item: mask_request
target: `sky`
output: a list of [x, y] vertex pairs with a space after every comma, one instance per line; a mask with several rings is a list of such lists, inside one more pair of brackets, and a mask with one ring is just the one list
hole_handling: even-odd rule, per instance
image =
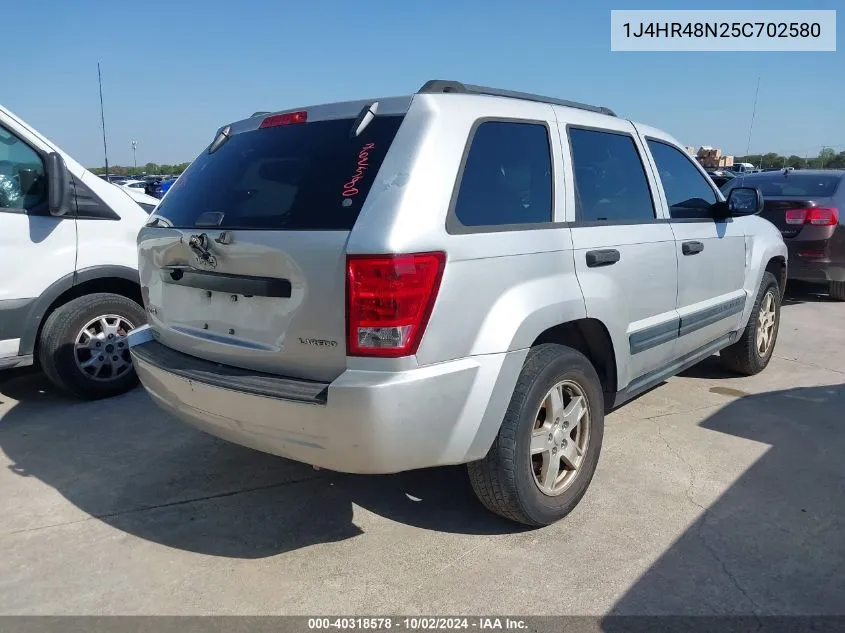
[[[101, 62], [109, 164], [132, 165], [131, 140], [137, 140], [137, 164], [189, 162], [206, 146], [219, 126], [262, 110], [278, 110], [316, 103], [414, 93], [427, 79], [447, 79], [542, 94], [611, 107], [619, 116], [659, 127], [687, 145], [713, 145], [734, 156], [746, 153], [758, 76], [760, 83], [750, 151], [817, 156], [822, 144], [845, 151], [845, 7], [840, 0], [695, 1], [503, 0], [362, 0], [297, 2], [293, 0], [184, 0], [132, 2], [35, 0], [9, 3], [4, 9], [3, 49], [12, 52], [0, 73], [0, 102], [87, 166], [104, 164], [96, 62]], [[834, 52], [610, 52], [610, 9], [618, 9], [837, 9], [838, 51]]]

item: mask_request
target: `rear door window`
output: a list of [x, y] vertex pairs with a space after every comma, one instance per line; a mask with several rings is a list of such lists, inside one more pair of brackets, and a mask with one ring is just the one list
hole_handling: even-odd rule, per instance
[[569, 134], [575, 183], [576, 205], [576, 217], [578, 221], [617, 223], [622, 222], [646, 222], [655, 220], [654, 205], [643, 165], [633, 138], [624, 133], [575, 128], [569, 128]]
[[355, 222], [376, 175], [402, 121], [402, 116], [375, 117], [357, 137], [351, 134], [355, 120], [351, 118], [271, 127], [235, 134], [212, 154], [205, 150], [177, 180], [157, 209], [156, 215], [181, 228], [207, 227], [231, 229], [298, 230], [350, 230]]

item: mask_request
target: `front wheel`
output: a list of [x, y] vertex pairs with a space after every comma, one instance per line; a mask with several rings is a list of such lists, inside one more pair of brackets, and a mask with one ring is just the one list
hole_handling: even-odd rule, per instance
[[497, 437], [485, 458], [468, 465], [469, 476], [476, 495], [489, 510], [517, 522], [533, 526], [549, 525], [570, 513], [585, 494], [597, 466], [603, 437], [604, 405], [601, 384], [593, 366], [583, 354], [571, 348], [554, 344], [544, 344], [530, 349]]
[[780, 320], [781, 294], [777, 280], [771, 272], [765, 272], [748, 322], [742, 335], [738, 341], [720, 352], [720, 359], [723, 366], [732, 371], [748, 376], [761, 372], [768, 364], [773, 353], [778, 333]]
[[146, 322], [143, 307], [128, 298], [113, 293], [95, 293], [73, 299], [52, 312], [43, 326], [39, 346], [39, 361], [46, 375], [57, 387], [74, 396], [87, 399], [105, 398], [126, 392], [138, 383], [130, 358], [127, 336], [130, 331]]

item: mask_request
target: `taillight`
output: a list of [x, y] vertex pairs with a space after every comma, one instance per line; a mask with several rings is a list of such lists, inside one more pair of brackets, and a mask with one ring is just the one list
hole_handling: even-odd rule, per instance
[[812, 225], [827, 226], [837, 225], [839, 220], [838, 209], [834, 208], [812, 208], [808, 210], [807, 223]]
[[439, 288], [445, 264], [445, 254], [440, 252], [404, 255], [349, 255], [347, 259], [347, 353], [353, 356], [399, 357], [415, 354], [430, 316]]
[[812, 208], [790, 209], [785, 212], [785, 219], [787, 224], [794, 225], [799, 225], [808, 224], [820, 226], [828, 226], [837, 225], [839, 221], [838, 208], [833, 208], [811, 207]]
[[285, 125], [306, 123], [307, 119], [307, 111], [300, 111], [296, 112], [273, 115], [265, 118], [260, 124], [259, 128], [266, 128]]
[[787, 224], [792, 225], [803, 225], [806, 219], [807, 213], [807, 209], [790, 209], [785, 212], [785, 219]]

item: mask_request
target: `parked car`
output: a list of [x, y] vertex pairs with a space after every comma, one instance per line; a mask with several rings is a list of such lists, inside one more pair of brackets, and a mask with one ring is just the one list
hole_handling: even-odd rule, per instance
[[163, 181], [160, 185], [160, 192], [162, 198], [172, 186], [175, 182], [176, 178], [169, 178]]
[[742, 163], [734, 163], [730, 170], [737, 175], [742, 174], [754, 173], [760, 170], [755, 168], [753, 164], [744, 162]]
[[664, 132], [620, 118], [604, 107], [434, 80], [412, 96], [322, 105], [246, 119], [224, 126], [163, 199], [138, 237], [141, 280], [149, 324], [130, 335], [132, 357], [142, 383], [157, 404], [185, 421], [229, 441], [333, 470], [360, 473], [387, 473], [466, 462], [476, 495], [492, 511], [528, 525], [546, 525], [568, 514], [586, 492], [599, 459], [606, 412], [721, 349], [723, 364], [744, 374], [756, 374], [768, 364], [776, 340], [787, 252], [777, 229], [756, 215], [763, 203], [756, 189], [735, 188], [726, 202], [684, 147]]
[[0, 106], [0, 269], [5, 271], [0, 282], [0, 370], [38, 363], [55, 386], [80, 397], [97, 398], [124, 392], [138, 383], [127, 348], [127, 332], [145, 322], [137, 270], [136, 235], [158, 200], [114, 185], [94, 175], [14, 114]]
[[143, 191], [144, 191], [147, 183], [142, 180], [129, 179], [118, 184], [122, 187]]
[[831, 297], [845, 302], [845, 217], [845, 170], [795, 170], [788, 168], [777, 172], [765, 172], [744, 176], [725, 184], [723, 191], [728, 194], [733, 187], [755, 187], [761, 191], [766, 200], [762, 216], [771, 221], [780, 231], [789, 249], [789, 278], [827, 286]]
[[714, 171], [709, 171], [707, 172], [711, 179], [717, 187], [721, 187], [727, 182], [736, 177], [736, 175], [729, 171], [725, 170], [716, 170]]
[[129, 178], [126, 176], [114, 174], [103, 174], [98, 176], [104, 180], [113, 184], [122, 184], [128, 180]]
[[148, 179], [148, 178], [144, 180], [144, 185], [143, 185], [145, 193], [149, 196], [158, 199], [162, 198], [161, 187], [161, 179]]

